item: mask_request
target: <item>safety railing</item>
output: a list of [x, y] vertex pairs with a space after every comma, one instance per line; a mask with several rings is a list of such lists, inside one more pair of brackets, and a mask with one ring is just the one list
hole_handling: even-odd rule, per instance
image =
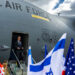
[[12, 51], [19, 65], [21, 70], [22, 70], [22, 75], [23, 75], [23, 68], [19, 60], [14, 51], [14, 49], [12, 49]]

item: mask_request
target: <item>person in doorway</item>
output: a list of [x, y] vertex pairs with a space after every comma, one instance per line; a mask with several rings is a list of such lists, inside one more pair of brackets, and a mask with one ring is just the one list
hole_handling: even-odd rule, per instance
[[24, 50], [24, 48], [22, 44], [21, 37], [22, 36], [18, 36], [17, 39], [17, 41], [15, 45], [16, 54], [19, 60], [23, 60], [22, 54]]

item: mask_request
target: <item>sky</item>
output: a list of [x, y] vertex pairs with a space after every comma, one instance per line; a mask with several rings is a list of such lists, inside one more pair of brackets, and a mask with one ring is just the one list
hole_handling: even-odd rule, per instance
[[57, 13], [61, 13], [61, 15], [64, 15], [75, 16], [75, 0], [24, 0], [27, 1], [39, 7], [40, 8], [41, 8], [46, 11], [50, 13], [50, 14], [54, 14], [57, 15]]

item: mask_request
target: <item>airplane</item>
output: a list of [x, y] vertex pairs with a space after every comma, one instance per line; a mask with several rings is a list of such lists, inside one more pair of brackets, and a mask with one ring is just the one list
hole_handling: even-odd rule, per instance
[[12, 53], [13, 45], [19, 35], [22, 37], [23, 44], [26, 51], [28, 51], [28, 47], [31, 46], [32, 51], [32, 55], [36, 62], [38, 62], [44, 58], [45, 47], [45, 43], [47, 46], [48, 52], [53, 48], [63, 33], [67, 33], [67, 37], [65, 47], [65, 53], [64, 51], [65, 57], [69, 46], [69, 45], [71, 37], [74, 38], [75, 38], [75, 17], [60, 16], [56, 15], [52, 15], [49, 13], [43, 10], [36, 6], [24, 1], [16, 0], [0, 0], [0, 62], [4, 62], [5, 60], [9, 60], [9, 59], [11, 56], [13, 60], [14, 59], [14, 55]]

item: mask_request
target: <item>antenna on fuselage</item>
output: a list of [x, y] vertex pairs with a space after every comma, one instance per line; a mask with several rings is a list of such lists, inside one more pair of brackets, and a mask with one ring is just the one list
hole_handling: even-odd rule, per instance
[[57, 13], [58, 15], [59, 17], [61, 13]]

